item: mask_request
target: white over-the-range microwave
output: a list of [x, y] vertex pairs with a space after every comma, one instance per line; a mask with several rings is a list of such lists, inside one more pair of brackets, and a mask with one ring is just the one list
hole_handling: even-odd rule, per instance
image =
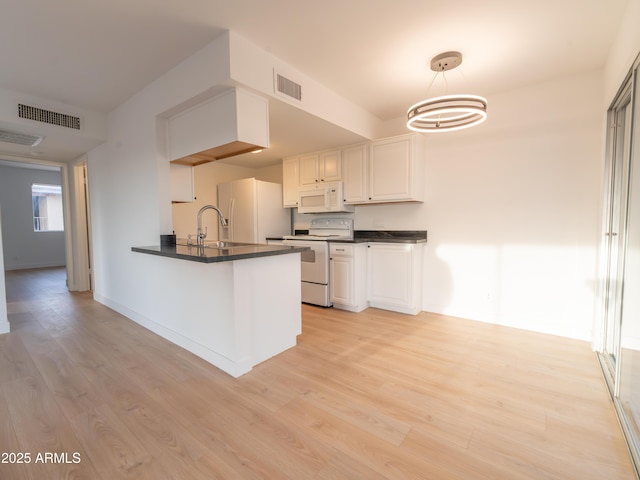
[[298, 196], [298, 213], [324, 213], [351, 212], [355, 211], [353, 205], [345, 205], [343, 194], [343, 182], [320, 182], [316, 184], [300, 186]]

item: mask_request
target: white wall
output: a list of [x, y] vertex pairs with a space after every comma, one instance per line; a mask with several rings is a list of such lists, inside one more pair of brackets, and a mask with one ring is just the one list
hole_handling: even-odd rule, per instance
[[601, 71], [587, 75], [565, 79], [495, 96], [490, 99], [491, 117], [484, 128], [465, 138], [462, 132], [448, 142], [443, 136], [430, 143], [428, 153], [427, 216], [432, 234], [425, 267], [427, 272], [437, 270], [440, 275], [425, 278], [425, 309], [470, 318], [582, 339], [591, 339], [596, 280], [596, 257], [600, 211], [602, 156], [604, 136], [604, 116], [599, 99], [602, 86]]
[[254, 177], [258, 180], [269, 182], [282, 184], [283, 176], [282, 165], [280, 164], [270, 166], [257, 169], [254, 172]]
[[58, 266], [65, 266], [65, 236], [63, 231], [41, 232], [33, 232], [33, 216], [31, 186], [35, 183], [61, 185], [61, 172], [6, 166], [0, 166], [0, 202], [4, 207], [2, 218], [3, 228], [4, 269], [8, 270]]

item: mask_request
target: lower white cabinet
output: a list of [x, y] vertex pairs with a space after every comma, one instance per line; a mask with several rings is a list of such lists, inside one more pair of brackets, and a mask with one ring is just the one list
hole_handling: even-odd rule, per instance
[[366, 295], [366, 244], [356, 244], [336, 243], [330, 242], [330, 292], [331, 300], [335, 308], [358, 312], [364, 310], [368, 305]]
[[367, 250], [367, 281], [369, 306], [415, 315], [422, 310], [422, 272], [424, 244], [373, 243], [369, 243]]

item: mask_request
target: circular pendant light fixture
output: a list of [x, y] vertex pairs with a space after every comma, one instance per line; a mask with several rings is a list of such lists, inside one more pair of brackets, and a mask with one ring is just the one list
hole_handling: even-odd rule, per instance
[[[464, 94], [460, 95], [446, 95], [425, 100], [410, 107], [407, 113], [407, 128], [419, 132], [438, 132], [459, 130], [473, 126], [483, 122], [487, 115], [487, 102], [485, 98], [475, 95]], [[436, 74], [453, 69], [462, 64], [462, 55], [458, 52], [445, 52], [433, 58], [431, 62], [431, 68]]]

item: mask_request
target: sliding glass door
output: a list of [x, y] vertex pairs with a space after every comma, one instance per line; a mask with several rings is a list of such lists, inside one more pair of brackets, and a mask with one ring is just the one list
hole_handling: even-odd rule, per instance
[[638, 77], [638, 67], [634, 73], [633, 111], [634, 115], [630, 141], [630, 168], [628, 194], [627, 232], [625, 244], [625, 256], [623, 282], [624, 289], [621, 316], [621, 330], [619, 370], [617, 386], [619, 403], [626, 428], [637, 459], [640, 455], [638, 449], [640, 445], [640, 85]]
[[608, 178], [607, 185], [607, 205], [605, 209], [604, 240], [605, 266], [603, 292], [604, 332], [603, 352], [610, 381], [615, 383], [621, 335], [623, 280], [625, 261], [626, 226], [630, 160], [631, 94], [631, 77], [609, 113], [608, 119], [609, 127], [607, 170]]
[[638, 471], [640, 471], [640, 86], [638, 76], [638, 61], [627, 79], [609, 112], [608, 121], [607, 182], [605, 192], [605, 210], [604, 221], [602, 306], [603, 322], [600, 357], [612, 398]]

